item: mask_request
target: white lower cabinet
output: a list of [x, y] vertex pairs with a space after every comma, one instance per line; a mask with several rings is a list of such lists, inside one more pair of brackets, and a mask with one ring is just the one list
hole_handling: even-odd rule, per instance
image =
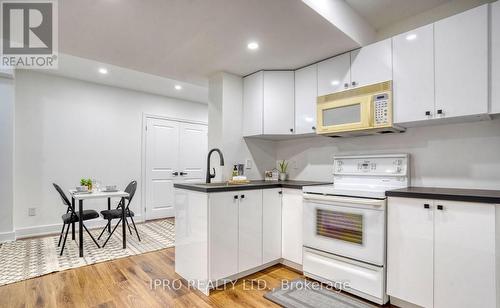
[[214, 281], [231, 276], [238, 272], [238, 203], [237, 192], [221, 192], [219, 193], [213, 193], [209, 194], [208, 226], [209, 230], [208, 244], [209, 250], [209, 280]]
[[267, 189], [263, 190], [262, 222], [262, 259], [262, 263], [265, 264], [277, 260], [281, 258], [281, 245], [282, 241], [281, 237], [282, 219], [282, 191], [280, 187], [275, 189]]
[[496, 274], [495, 251], [495, 205], [463, 202], [390, 197], [388, 203], [388, 266], [387, 291], [389, 295], [408, 302], [425, 307], [447, 308], [474, 307], [496, 307], [496, 291], [495, 280]]
[[303, 233], [302, 235], [303, 226], [302, 215], [303, 217], [302, 191], [293, 189], [283, 189], [282, 206], [282, 255], [283, 259], [294, 262], [299, 265], [302, 265]]
[[262, 190], [246, 190], [244, 191], [236, 191], [239, 199], [238, 222], [238, 228], [237, 232], [238, 236], [238, 272], [242, 272], [261, 265], [262, 263], [262, 225], [262, 210], [263, 206], [262, 198], [263, 194]]

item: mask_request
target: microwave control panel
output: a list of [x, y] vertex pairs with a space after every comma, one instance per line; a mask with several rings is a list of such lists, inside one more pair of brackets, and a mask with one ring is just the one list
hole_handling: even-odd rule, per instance
[[388, 117], [389, 109], [389, 98], [388, 94], [379, 94], [374, 96], [374, 112], [375, 126], [390, 124], [389, 121]]

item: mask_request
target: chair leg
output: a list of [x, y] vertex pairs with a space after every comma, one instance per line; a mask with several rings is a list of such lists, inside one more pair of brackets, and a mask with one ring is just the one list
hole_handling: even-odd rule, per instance
[[64, 230], [66, 225], [67, 224], [63, 223], [63, 226], [61, 231], [59, 240], [57, 248], [58, 247], [60, 247], [60, 246], [64, 232]]
[[83, 226], [86, 231], [92, 239], [94, 242], [98, 247], [99, 248], [101, 248], [97, 241], [96, 240], [92, 235], [84, 224], [83, 225]]
[[110, 224], [111, 222], [111, 220], [108, 220], [108, 222], [104, 228], [103, 229], [98, 238], [99, 241], [100, 239], [101, 238], [103, 234], [106, 230]]
[[128, 220], [126, 217], [125, 222], [126, 220], [126, 224], [130, 233], [130, 235], [132, 235], [132, 231], [128, 222]]
[[139, 241], [141, 241], [137, 228], [134, 221], [133, 217], [130, 217], [133, 224], [133, 226], [135, 230]]
[[119, 226], [120, 222], [122, 222], [122, 221], [121, 217], [120, 219], [113, 229], [111, 233], [109, 235], [102, 247], [104, 248], [108, 241], [111, 237], [115, 231], [118, 226]]
[[61, 249], [60, 256], [62, 256], [64, 249], [68, 234], [70, 228], [70, 224], [69, 223], [65, 233], [63, 244]]

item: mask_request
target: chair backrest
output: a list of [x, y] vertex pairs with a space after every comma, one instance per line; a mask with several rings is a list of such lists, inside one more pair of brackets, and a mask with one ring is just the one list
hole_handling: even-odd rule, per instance
[[133, 180], [133, 181], [129, 183], [125, 189], [125, 193], [126, 191], [129, 195], [129, 197], [124, 198], [128, 200], [129, 200], [129, 205], [132, 200], [135, 194], [137, 186], [137, 181]]
[[69, 207], [71, 207], [71, 204], [69, 200], [64, 193], [60, 186], [54, 183], [53, 184], [53, 185], [59, 194], [62, 200], [63, 204]]

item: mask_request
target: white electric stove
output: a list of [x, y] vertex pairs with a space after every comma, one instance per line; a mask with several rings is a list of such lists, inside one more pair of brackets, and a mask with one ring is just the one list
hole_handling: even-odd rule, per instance
[[336, 284], [345, 283], [344, 290], [380, 304], [385, 304], [388, 299], [385, 286], [386, 276], [386, 202], [385, 191], [409, 186], [409, 154], [394, 154], [390, 155], [334, 156], [333, 174], [334, 178], [334, 185], [308, 186], [303, 188], [304, 207], [303, 226], [304, 249], [303, 254], [303, 270], [305, 275], [323, 282]]

